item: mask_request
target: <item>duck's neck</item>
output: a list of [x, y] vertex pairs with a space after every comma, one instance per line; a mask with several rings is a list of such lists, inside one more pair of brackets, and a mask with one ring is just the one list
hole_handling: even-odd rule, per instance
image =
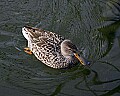
[[64, 56], [68, 63], [74, 64], [78, 62], [78, 59], [75, 58], [75, 56]]

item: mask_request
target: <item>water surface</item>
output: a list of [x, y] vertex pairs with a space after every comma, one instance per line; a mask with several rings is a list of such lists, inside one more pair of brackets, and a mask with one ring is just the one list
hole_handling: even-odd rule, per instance
[[[0, 3], [0, 96], [112, 96], [120, 96], [120, 4], [119, 0], [59, 0], [1, 0]], [[21, 30], [24, 25], [36, 26], [36, 27], [55, 32], [67, 38], [72, 40], [78, 47], [82, 51], [82, 55], [86, 58], [91, 61], [92, 65], [90, 67], [86, 66], [82, 66], [78, 65], [70, 69], [58, 70], [50, 68], [45, 65], [36, 59], [33, 55], [29, 55], [24, 52], [23, 48], [27, 46], [27, 42], [23, 36]]]

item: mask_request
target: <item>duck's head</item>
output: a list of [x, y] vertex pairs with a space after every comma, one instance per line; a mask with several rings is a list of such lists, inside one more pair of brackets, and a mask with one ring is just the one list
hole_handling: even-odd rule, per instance
[[90, 62], [86, 60], [86, 59], [79, 55], [79, 53], [77, 47], [69, 40], [64, 40], [61, 44], [61, 51], [62, 55], [66, 58], [68, 58], [72, 59], [73, 56], [78, 59], [81, 64], [84, 65], [90, 65]]

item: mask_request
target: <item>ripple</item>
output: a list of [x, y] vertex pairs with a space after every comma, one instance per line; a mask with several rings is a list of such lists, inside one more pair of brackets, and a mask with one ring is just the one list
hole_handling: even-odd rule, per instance
[[[0, 34], [0, 72], [1, 80], [0, 78], [1, 83], [0, 84], [9, 89], [15, 89], [19, 91], [28, 95], [51, 96], [59, 95], [60, 96], [71, 96], [86, 95], [95, 96], [103, 94], [104, 95], [112, 95], [119, 92], [119, 87], [118, 83], [120, 82], [119, 73], [120, 72], [119, 65], [119, 55], [115, 55], [115, 57], [110, 53], [115, 43], [114, 42], [116, 29], [118, 28], [119, 22], [116, 20], [119, 20], [119, 0], [118, 1], [86, 0], [70, 0], [58, 1], [54, 0], [50, 3], [48, 0], [36, 1], [32, 2], [28, 0], [27, 1], [23, 0], [20, 2], [12, 0], [8, 0], [6, 1], [1, 1], [0, 5], [2, 9], [1, 12], [1, 17], [5, 17], [0, 20], [1, 27]], [[43, 29], [55, 32], [67, 38], [72, 40], [79, 48], [81, 52], [81, 54], [87, 58], [91, 61], [93, 66], [82, 66], [78, 65], [70, 69], [57, 70], [48, 67], [35, 58], [35, 56], [26, 54], [23, 50], [24, 47], [26, 47], [27, 43], [25, 39], [22, 35], [21, 30], [22, 26], [27, 25], [25, 24], [38, 27], [46, 27]], [[111, 18], [104, 18], [107, 17], [112, 17], [117, 16], [112, 20], [110, 21]], [[112, 13], [112, 9], [117, 9], [118, 11]], [[110, 59], [110, 55], [114, 57], [115, 59]], [[116, 36], [119, 37], [119, 33], [116, 33]], [[113, 50], [119, 52], [117, 48]], [[7, 29], [9, 31], [3, 31]], [[116, 16], [116, 12], [117, 12], [118, 15]], [[116, 61], [116, 63], [113, 62]]]

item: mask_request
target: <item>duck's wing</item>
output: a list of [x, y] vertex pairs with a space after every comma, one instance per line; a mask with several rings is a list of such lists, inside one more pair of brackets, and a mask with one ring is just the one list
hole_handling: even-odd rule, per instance
[[56, 59], [62, 60], [61, 59], [63, 60], [63, 57], [61, 53], [61, 49], [60, 46], [61, 48], [61, 43], [64, 39], [65, 38], [60, 35], [56, 34], [52, 32], [47, 31], [39, 29], [31, 29], [34, 31], [31, 31], [31, 42], [30, 40], [31, 44], [30, 42], [31, 45], [29, 45], [31, 50], [36, 57], [44, 63], [49, 63], [51, 64], [59, 60]]
[[32, 32], [32, 37], [31, 35], [32, 39], [32, 43], [34, 44], [39, 48], [44, 48], [44, 50], [47, 49], [52, 51], [52, 47], [54, 50], [54, 52], [57, 52], [61, 49], [56, 48], [59, 47], [60, 48], [61, 43], [64, 39], [64, 37], [62, 37], [62, 36], [55, 33], [44, 30], [40, 30], [39, 28], [39, 30], [37, 29], [36, 31]]

